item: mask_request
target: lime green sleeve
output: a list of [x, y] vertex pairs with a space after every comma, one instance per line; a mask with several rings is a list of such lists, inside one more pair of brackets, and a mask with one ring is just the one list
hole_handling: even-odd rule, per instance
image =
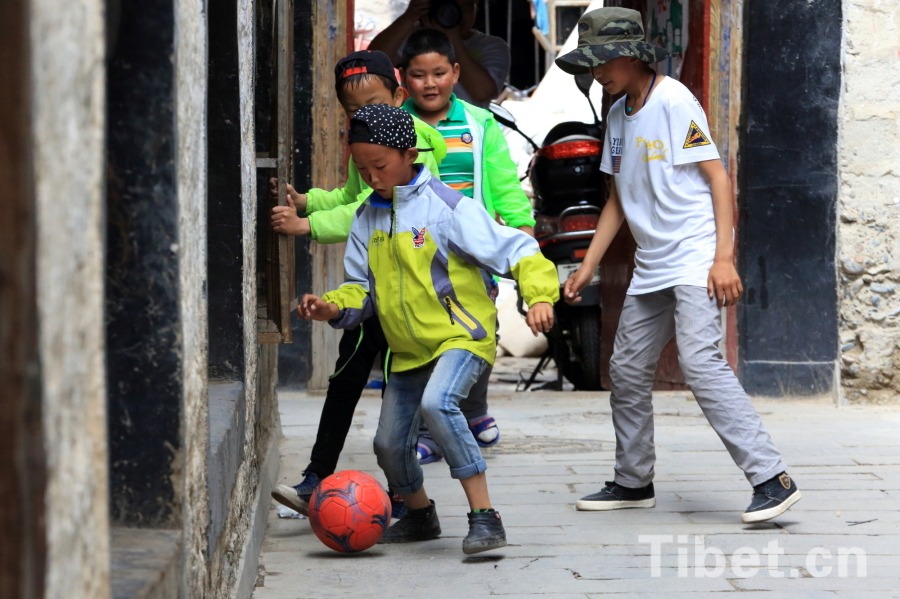
[[344, 187], [328, 191], [321, 189], [310, 189], [307, 193], [307, 203], [306, 214], [310, 215], [316, 212], [328, 210], [356, 202], [360, 194], [369, 188], [362, 181], [361, 177], [352, 160], [350, 160], [347, 167], [348, 177]]
[[446, 143], [443, 136], [438, 130], [417, 118], [413, 116], [414, 125], [417, 136], [417, 146], [420, 150], [425, 149], [431, 149], [425, 152], [420, 152], [420, 162], [424, 163], [435, 176], [439, 177], [438, 166], [447, 154]]
[[[370, 293], [359, 284], [344, 284], [337, 289], [324, 294], [321, 299], [329, 303], [334, 303], [340, 311], [349, 310], [354, 310], [362, 312]], [[334, 320], [340, 320], [340, 316]]]
[[368, 235], [356, 220], [348, 235], [347, 244], [343, 262], [344, 266], [345, 283], [337, 289], [322, 296], [322, 300], [335, 304], [339, 310], [339, 315], [328, 323], [335, 328], [353, 328], [374, 314], [375, 308], [369, 287], [368, 266]]
[[483, 183], [485, 195], [490, 197], [490, 205], [502, 218], [506, 225], [516, 228], [523, 226], [534, 226], [535, 221], [532, 215], [532, 206], [528, 198], [522, 190], [518, 177], [517, 168], [510, 155], [506, 140], [495, 120], [491, 118], [486, 121], [484, 132]]
[[517, 282], [522, 296], [529, 307], [540, 302], [546, 302], [553, 305], [560, 299], [560, 288], [556, 266], [539, 252], [533, 255], [522, 257], [512, 269], [512, 275]]
[[310, 227], [310, 237], [319, 243], [324, 244], [342, 243], [346, 241], [356, 212], [362, 203], [367, 199], [372, 191], [368, 190], [361, 193], [355, 202], [330, 209], [314, 212], [308, 215]]

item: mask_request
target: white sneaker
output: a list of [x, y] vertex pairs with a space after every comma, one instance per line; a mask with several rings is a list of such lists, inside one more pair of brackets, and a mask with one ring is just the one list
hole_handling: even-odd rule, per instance
[[294, 510], [307, 517], [308, 517], [308, 500], [304, 500], [297, 492], [296, 488], [285, 485], [278, 485], [271, 493], [272, 498], [281, 504], [286, 506]]

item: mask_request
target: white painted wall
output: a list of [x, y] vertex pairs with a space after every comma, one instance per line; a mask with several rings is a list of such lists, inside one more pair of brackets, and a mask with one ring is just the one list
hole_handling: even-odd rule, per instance
[[357, 0], [354, 5], [355, 13], [354, 29], [363, 35], [364, 39], [371, 40], [376, 34], [384, 29], [403, 13], [408, 5], [408, 0]]

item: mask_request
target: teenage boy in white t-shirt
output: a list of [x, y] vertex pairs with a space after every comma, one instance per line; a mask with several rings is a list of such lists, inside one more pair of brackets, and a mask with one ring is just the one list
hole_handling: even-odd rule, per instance
[[699, 102], [681, 82], [657, 74], [649, 65], [665, 58], [666, 50], [646, 43], [639, 13], [629, 9], [603, 8], [585, 14], [578, 23], [579, 48], [557, 59], [556, 64], [569, 74], [591, 73], [609, 94], [627, 93], [610, 108], [600, 170], [613, 176], [608, 199], [583, 264], [565, 283], [564, 298], [576, 303], [624, 219], [636, 240], [635, 270], [622, 311], [610, 365], [611, 405], [617, 442], [615, 476], [600, 492], [581, 498], [575, 507], [580, 510], [604, 510], [655, 506], [653, 483], [655, 457], [651, 389], [660, 351], [675, 334], [680, 366], [701, 409], [754, 489], [753, 500], [741, 519], [746, 523], [765, 521], [783, 514], [801, 495], [748, 397], [719, 351], [721, 306], [733, 306], [744, 292], [733, 259], [733, 216], [731, 183], [709, 134], [706, 116]]

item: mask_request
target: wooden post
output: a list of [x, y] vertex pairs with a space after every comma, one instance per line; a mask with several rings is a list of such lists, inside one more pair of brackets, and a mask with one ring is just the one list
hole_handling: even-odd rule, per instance
[[42, 428], [42, 412], [39, 375], [37, 312], [35, 271], [36, 267], [36, 211], [29, 156], [30, 95], [27, 9], [25, 0], [4, 0], [0, 5], [0, 112], [4, 116], [0, 121], [0, 197], [4, 198], [4, 208], [0, 213], [0, 279], [3, 283], [0, 295], [0, 507], [0, 597], [35, 599], [44, 596], [46, 538], [44, 507], [46, 472]]
[[[293, 0], [281, 0], [277, 3], [276, 30], [276, 79], [277, 83], [276, 100], [276, 164], [278, 183], [278, 202], [286, 205], [287, 184], [293, 182], [294, 89], [293, 84], [294, 56], [294, 5]], [[278, 251], [277, 294], [279, 301], [276, 307], [277, 313], [269, 315], [277, 322], [283, 343], [292, 343], [291, 316], [293, 303], [296, 293], [295, 241], [292, 236], [280, 234], [277, 237]]]
[[[741, 87], [743, 57], [742, 53], [743, 33], [743, 0], [709, 0], [709, 15], [708, 104], [707, 109], [711, 135], [718, 148], [732, 183], [734, 198], [735, 256], [737, 261], [738, 240], [740, 233], [738, 220], [737, 191], [739, 137], [738, 132], [741, 107]], [[723, 326], [725, 334], [723, 354], [733, 369], [737, 369], [737, 306], [725, 310]]]
[[[347, 46], [346, 32], [353, 27], [347, 20], [346, 0], [315, 0], [312, 5], [313, 39], [313, 93], [312, 178], [312, 184], [317, 188], [332, 189], [343, 185], [346, 181], [345, 138], [346, 117], [334, 93], [333, 71], [335, 63], [346, 54]], [[324, 323], [314, 323], [312, 331], [312, 367], [308, 390], [325, 390], [338, 353], [340, 333]], [[325, 245], [309, 242], [313, 265], [313, 293], [320, 295], [339, 286], [343, 281], [343, 258], [345, 243]]]

